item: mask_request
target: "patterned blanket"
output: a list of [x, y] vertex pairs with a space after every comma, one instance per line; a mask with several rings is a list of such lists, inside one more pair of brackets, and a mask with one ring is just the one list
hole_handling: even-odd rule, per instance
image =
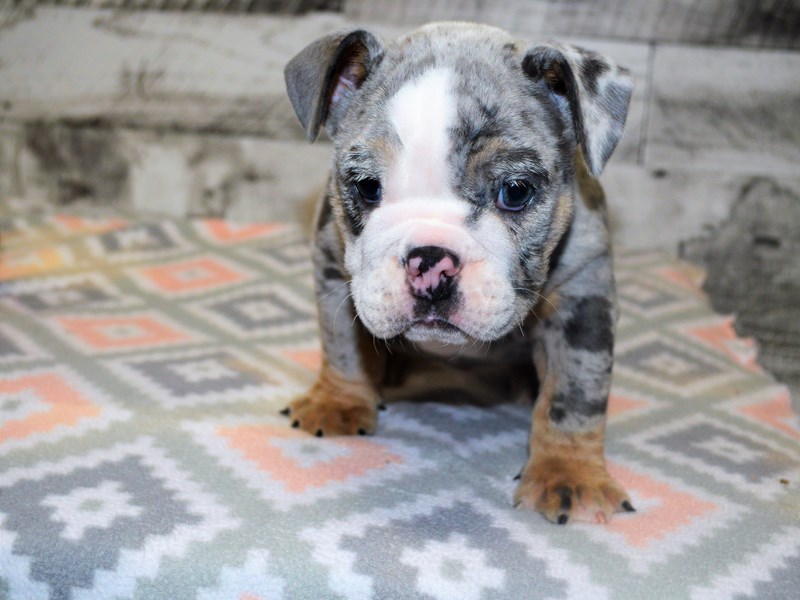
[[609, 525], [553, 526], [536, 514], [512, 510], [513, 478], [524, 464], [531, 406], [511, 402], [492, 407], [396, 401], [382, 414], [376, 437], [321, 440], [291, 429], [278, 412], [311, 382], [320, 361], [307, 244], [297, 227], [275, 223], [238, 226], [228, 222], [116, 216], [26, 215], [5, 209], [0, 218], [0, 598], [56, 598], [293, 598], [671, 598], [800, 598], [800, 429], [787, 392], [757, 367], [753, 343], [736, 337], [730, 318], [713, 314], [698, 287], [701, 272], [660, 255], [622, 253], [616, 261], [622, 310], [606, 448], [611, 470], [630, 492], [638, 512], [615, 517]]

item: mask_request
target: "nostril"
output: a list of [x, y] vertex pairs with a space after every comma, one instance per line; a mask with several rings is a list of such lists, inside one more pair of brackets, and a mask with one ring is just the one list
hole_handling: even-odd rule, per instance
[[407, 260], [407, 266], [406, 264], [407, 272], [413, 277], [419, 276], [423, 272], [421, 268], [423, 259], [419, 256]]

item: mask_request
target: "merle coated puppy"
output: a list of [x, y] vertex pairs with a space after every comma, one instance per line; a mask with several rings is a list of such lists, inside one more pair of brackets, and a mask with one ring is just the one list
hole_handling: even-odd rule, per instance
[[287, 409], [293, 425], [318, 436], [374, 433], [381, 390], [392, 363], [412, 351], [428, 362], [455, 357], [501, 364], [521, 355], [539, 378], [528, 459], [515, 494], [515, 505], [533, 508], [558, 524], [573, 519], [604, 522], [615, 512], [633, 510], [626, 492], [607, 472], [604, 456], [604, 430], [617, 310], [604, 195], [596, 180], [621, 137], [632, 88], [629, 72], [596, 53], [565, 45], [523, 43], [492, 27], [461, 23], [431, 24], [387, 45], [363, 29], [325, 37], [305, 48], [285, 68], [288, 95], [310, 142], [324, 124], [334, 143], [333, 166], [326, 193], [318, 209], [313, 252], [324, 362], [315, 386]]

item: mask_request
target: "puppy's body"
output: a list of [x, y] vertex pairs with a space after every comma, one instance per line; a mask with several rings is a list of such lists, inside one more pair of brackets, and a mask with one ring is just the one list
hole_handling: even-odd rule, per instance
[[412, 351], [424, 361], [454, 360], [535, 367], [540, 383], [530, 444], [531, 454], [516, 494], [516, 504], [535, 507], [557, 523], [572, 517], [603, 521], [615, 511], [632, 508], [623, 490], [607, 475], [603, 455], [603, 432], [611, 368], [616, 307], [604, 202], [593, 176], [598, 175], [620, 137], [631, 89], [627, 73], [600, 56], [566, 46], [521, 44], [500, 30], [481, 25], [432, 24], [386, 47], [366, 31], [324, 38], [306, 48], [286, 68], [289, 96], [311, 140], [324, 122], [334, 142], [334, 162], [326, 196], [318, 209], [314, 254], [324, 365], [316, 386], [290, 407], [293, 424], [318, 435], [368, 433], [375, 429], [377, 400], [387, 378], [396, 378], [404, 353]]

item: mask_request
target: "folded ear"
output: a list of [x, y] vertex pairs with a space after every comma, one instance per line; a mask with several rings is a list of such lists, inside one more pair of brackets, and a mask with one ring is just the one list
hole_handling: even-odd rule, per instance
[[361, 86], [383, 53], [383, 46], [375, 36], [365, 30], [357, 30], [349, 33], [334, 34], [324, 37], [309, 45], [289, 62], [284, 71], [286, 85], [289, 98], [310, 142], [315, 140], [321, 125], [326, 124], [333, 136], [338, 118], [342, 115], [353, 96]]
[[581, 146], [586, 164], [594, 177], [599, 176], [621, 137], [633, 87], [629, 71], [614, 64], [611, 60], [596, 53], [575, 47], [557, 44], [548, 44], [532, 48], [524, 56], [523, 69], [527, 75], [546, 84], [561, 109], [569, 112], [578, 142]]

